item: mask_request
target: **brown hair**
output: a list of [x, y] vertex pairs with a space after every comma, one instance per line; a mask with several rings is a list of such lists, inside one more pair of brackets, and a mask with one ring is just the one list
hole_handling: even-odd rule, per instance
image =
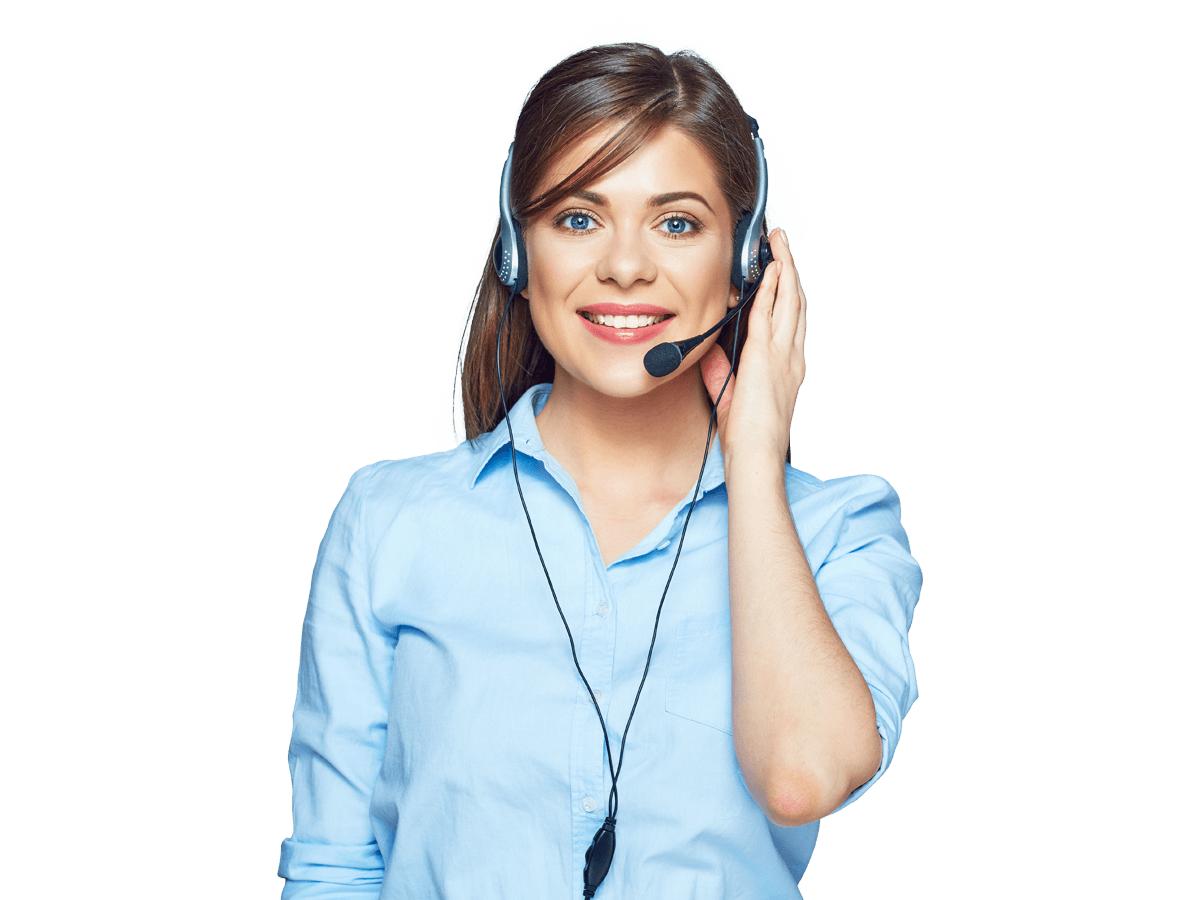
[[[544, 75], [528, 96], [517, 121], [510, 188], [514, 213], [522, 226], [619, 165], [666, 125], [686, 132], [709, 155], [735, 222], [754, 205], [757, 175], [756, 160], [747, 116], [728, 84], [708, 62], [685, 50], [668, 56], [656, 48], [636, 42], [589, 48], [561, 61]], [[474, 301], [465, 353], [460, 342], [461, 385], [467, 439], [473, 441], [502, 422], [504, 414], [496, 373], [496, 341], [508, 294], [494, 270], [491, 245]], [[499, 346], [506, 401], [510, 407], [534, 384], [552, 381], [556, 365], [533, 328], [527, 299], [515, 297]], [[570, 146], [603, 125], [623, 126], [574, 172], [540, 196], [531, 196], [553, 162]], [[733, 320], [722, 331], [718, 340], [728, 357], [733, 358]], [[744, 316], [737, 343], [744, 343], [748, 326]]]

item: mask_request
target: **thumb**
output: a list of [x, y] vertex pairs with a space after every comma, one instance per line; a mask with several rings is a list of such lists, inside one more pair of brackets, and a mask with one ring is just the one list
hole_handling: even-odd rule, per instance
[[[703, 380], [710, 398], [715, 403], [719, 394], [721, 398], [717, 408], [718, 424], [723, 427], [732, 398], [736, 378], [730, 374], [731, 366], [725, 353], [719, 344], [714, 344], [702, 359], [700, 365]], [[726, 376], [729, 376], [729, 383], [725, 386]], [[724, 394], [720, 394], [724, 385]]]

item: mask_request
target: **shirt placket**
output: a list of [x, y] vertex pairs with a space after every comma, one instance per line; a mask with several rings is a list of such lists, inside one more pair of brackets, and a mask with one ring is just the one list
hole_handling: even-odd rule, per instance
[[[571, 754], [572, 852], [580, 888], [585, 855], [597, 830], [607, 814], [610, 779], [604, 744], [604, 735], [587, 689], [577, 675], [578, 688], [572, 721]], [[576, 649], [581, 667], [595, 695], [597, 703], [608, 724], [616, 644], [617, 602], [604, 569], [594, 536], [588, 528], [591, 550], [583, 559], [584, 611], [582, 627], [576, 641]], [[614, 770], [620, 749], [614, 745], [612, 749]]]

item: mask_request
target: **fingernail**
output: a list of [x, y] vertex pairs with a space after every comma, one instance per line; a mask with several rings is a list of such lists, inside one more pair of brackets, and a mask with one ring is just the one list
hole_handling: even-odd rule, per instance
[[790, 248], [790, 244], [787, 237], [786, 233], [781, 227], [780, 232], [786, 246]]

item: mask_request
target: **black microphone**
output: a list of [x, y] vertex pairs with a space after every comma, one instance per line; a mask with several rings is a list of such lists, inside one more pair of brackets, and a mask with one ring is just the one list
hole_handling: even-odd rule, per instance
[[[750, 292], [734, 306], [718, 324], [701, 335], [681, 341], [660, 343], [649, 350], [644, 356], [644, 365], [649, 374], [655, 377], [664, 377], [677, 369], [685, 356], [706, 339], [720, 329], [754, 299], [762, 279], [760, 278], [753, 286]], [[763, 268], [771, 260], [768, 252], [763, 263]]]

